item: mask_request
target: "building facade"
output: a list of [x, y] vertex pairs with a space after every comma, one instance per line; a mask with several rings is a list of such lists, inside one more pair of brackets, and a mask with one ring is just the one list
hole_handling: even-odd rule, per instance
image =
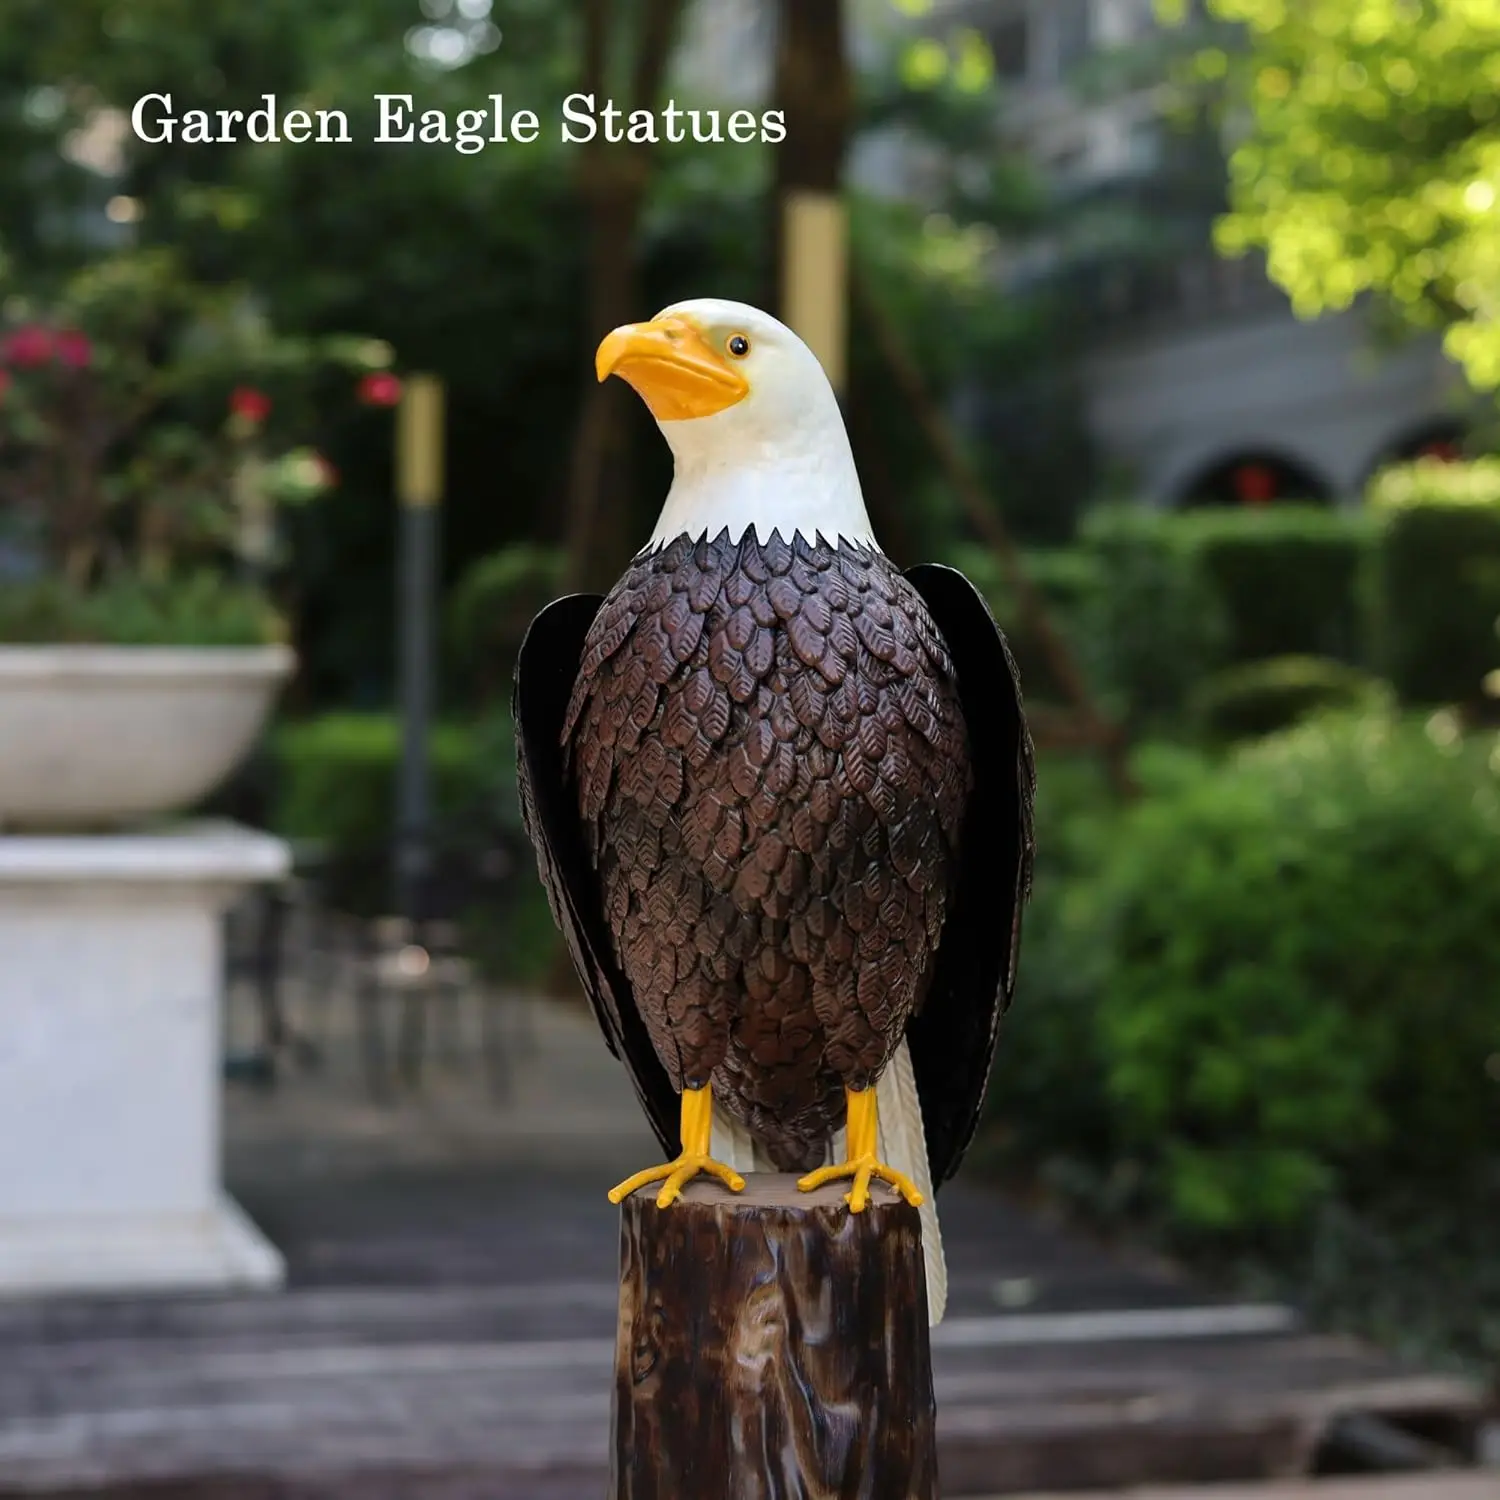
[[1075, 308], [1087, 424], [1105, 464], [1144, 499], [1160, 505], [1300, 498], [1356, 503], [1372, 470], [1395, 458], [1449, 450], [1462, 435], [1465, 386], [1432, 337], [1382, 341], [1364, 310], [1301, 321], [1254, 260], [1219, 260], [1210, 249], [1211, 222], [1223, 205], [1222, 149], [1218, 140], [1184, 140], [1163, 117], [1162, 84], [1176, 36], [1159, 27], [1151, 0], [953, 0], [936, 11], [943, 24], [973, 24], [987, 37], [1006, 88], [1008, 129], [1055, 194], [1064, 228], [1036, 244], [1024, 274], [1060, 283]]

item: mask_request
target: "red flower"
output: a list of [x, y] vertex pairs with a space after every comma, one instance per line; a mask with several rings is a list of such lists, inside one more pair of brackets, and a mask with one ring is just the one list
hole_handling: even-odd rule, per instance
[[42, 325], [32, 324], [21, 327], [8, 336], [0, 346], [0, 361], [25, 369], [38, 367], [49, 362], [54, 356], [54, 341], [52, 333]]
[[264, 422], [270, 413], [272, 403], [267, 395], [254, 387], [240, 386], [234, 389], [229, 399], [229, 407], [232, 414], [250, 423], [258, 425]]
[[1278, 487], [1275, 472], [1264, 464], [1248, 463], [1239, 466], [1233, 471], [1232, 480], [1236, 496], [1243, 504], [1263, 504], [1275, 498]]
[[76, 330], [64, 330], [56, 335], [54, 346], [55, 355], [62, 364], [74, 369], [84, 369], [91, 363], [92, 355], [91, 342], [85, 334]]
[[357, 390], [357, 398], [362, 404], [379, 407], [393, 407], [399, 403], [402, 393], [402, 382], [398, 376], [390, 372], [374, 372], [364, 376], [360, 381]]

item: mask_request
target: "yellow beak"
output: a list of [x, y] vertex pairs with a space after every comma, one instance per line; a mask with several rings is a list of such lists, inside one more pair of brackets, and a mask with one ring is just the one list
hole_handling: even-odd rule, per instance
[[658, 421], [680, 421], [712, 415], [741, 401], [749, 391], [749, 381], [722, 353], [711, 347], [694, 324], [680, 317], [669, 317], [620, 327], [608, 334], [596, 350], [596, 375], [601, 382], [616, 373], [636, 390]]

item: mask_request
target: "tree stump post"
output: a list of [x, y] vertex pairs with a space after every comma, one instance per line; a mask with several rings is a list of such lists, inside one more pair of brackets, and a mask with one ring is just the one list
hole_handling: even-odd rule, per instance
[[846, 1182], [801, 1194], [792, 1175], [752, 1174], [740, 1195], [704, 1178], [689, 1184], [681, 1200], [662, 1211], [655, 1206], [656, 1185], [640, 1190], [622, 1203], [619, 1325], [613, 1425], [613, 1500], [937, 1500], [935, 1421], [924, 1266], [918, 1212], [877, 1181], [865, 1212], [852, 1216], [843, 1200]]

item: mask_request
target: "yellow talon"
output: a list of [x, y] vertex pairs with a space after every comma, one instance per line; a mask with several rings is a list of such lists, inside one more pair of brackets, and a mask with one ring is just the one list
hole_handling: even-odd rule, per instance
[[861, 1212], [868, 1204], [870, 1180], [877, 1178], [890, 1184], [913, 1206], [921, 1206], [923, 1195], [908, 1177], [879, 1161], [876, 1150], [877, 1136], [876, 1096], [873, 1088], [859, 1091], [846, 1090], [847, 1109], [846, 1158], [844, 1162], [815, 1169], [798, 1180], [799, 1190], [810, 1191], [830, 1181], [847, 1177], [852, 1179], [851, 1189], [843, 1198], [853, 1213]]
[[679, 1198], [686, 1183], [703, 1172], [721, 1179], [734, 1193], [744, 1189], [744, 1178], [731, 1168], [713, 1159], [709, 1153], [712, 1123], [712, 1104], [710, 1088], [685, 1089], [682, 1094], [680, 1134], [683, 1150], [676, 1160], [635, 1173], [608, 1193], [610, 1202], [616, 1204], [648, 1183], [666, 1179], [656, 1201], [658, 1208], [666, 1208]]

